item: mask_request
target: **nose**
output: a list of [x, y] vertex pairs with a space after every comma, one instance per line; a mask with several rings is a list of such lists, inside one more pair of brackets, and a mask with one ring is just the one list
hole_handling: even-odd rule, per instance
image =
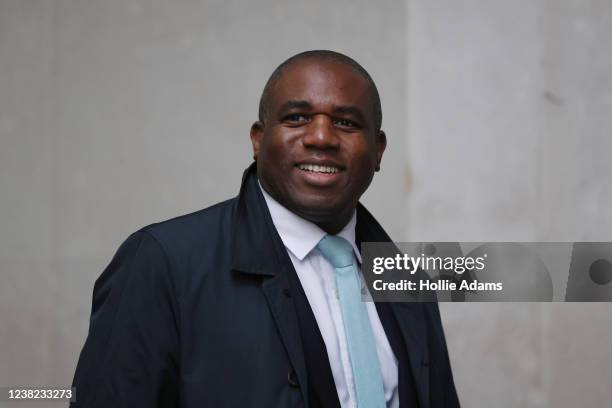
[[321, 114], [313, 116], [311, 122], [306, 128], [306, 132], [302, 139], [303, 144], [305, 147], [309, 147], [323, 149], [333, 149], [339, 147], [339, 141], [337, 136], [331, 119], [329, 116]]

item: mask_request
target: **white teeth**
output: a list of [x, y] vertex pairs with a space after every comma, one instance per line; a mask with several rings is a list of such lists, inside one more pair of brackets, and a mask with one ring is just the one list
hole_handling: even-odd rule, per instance
[[336, 173], [340, 171], [339, 168], [332, 166], [324, 166], [309, 164], [302, 164], [298, 166], [300, 169], [305, 170], [312, 172], [325, 173]]

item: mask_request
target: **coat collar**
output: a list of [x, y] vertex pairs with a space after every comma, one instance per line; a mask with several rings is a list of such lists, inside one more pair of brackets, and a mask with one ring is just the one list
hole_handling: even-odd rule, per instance
[[232, 237], [233, 258], [232, 269], [246, 273], [272, 276], [276, 275], [281, 265], [277, 250], [280, 239], [275, 229], [263, 196], [257, 182], [256, 169], [256, 162], [253, 162], [244, 172], [234, 217]]

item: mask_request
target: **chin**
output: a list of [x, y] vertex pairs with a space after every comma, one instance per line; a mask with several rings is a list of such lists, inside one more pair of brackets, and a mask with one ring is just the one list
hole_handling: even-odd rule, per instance
[[333, 220], [337, 216], [342, 213], [343, 207], [329, 202], [329, 198], [325, 200], [303, 201], [298, 207], [300, 211], [298, 215], [301, 215], [302, 217], [314, 222], [324, 222]]

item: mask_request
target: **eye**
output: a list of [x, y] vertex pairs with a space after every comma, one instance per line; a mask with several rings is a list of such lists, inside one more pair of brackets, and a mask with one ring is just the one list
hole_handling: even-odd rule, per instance
[[284, 121], [292, 123], [303, 123], [307, 121], [307, 117], [305, 115], [301, 114], [291, 114], [284, 117]]
[[342, 127], [352, 128], [356, 128], [358, 127], [357, 123], [347, 119], [335, 119], [334, 122], [335, 125]]

